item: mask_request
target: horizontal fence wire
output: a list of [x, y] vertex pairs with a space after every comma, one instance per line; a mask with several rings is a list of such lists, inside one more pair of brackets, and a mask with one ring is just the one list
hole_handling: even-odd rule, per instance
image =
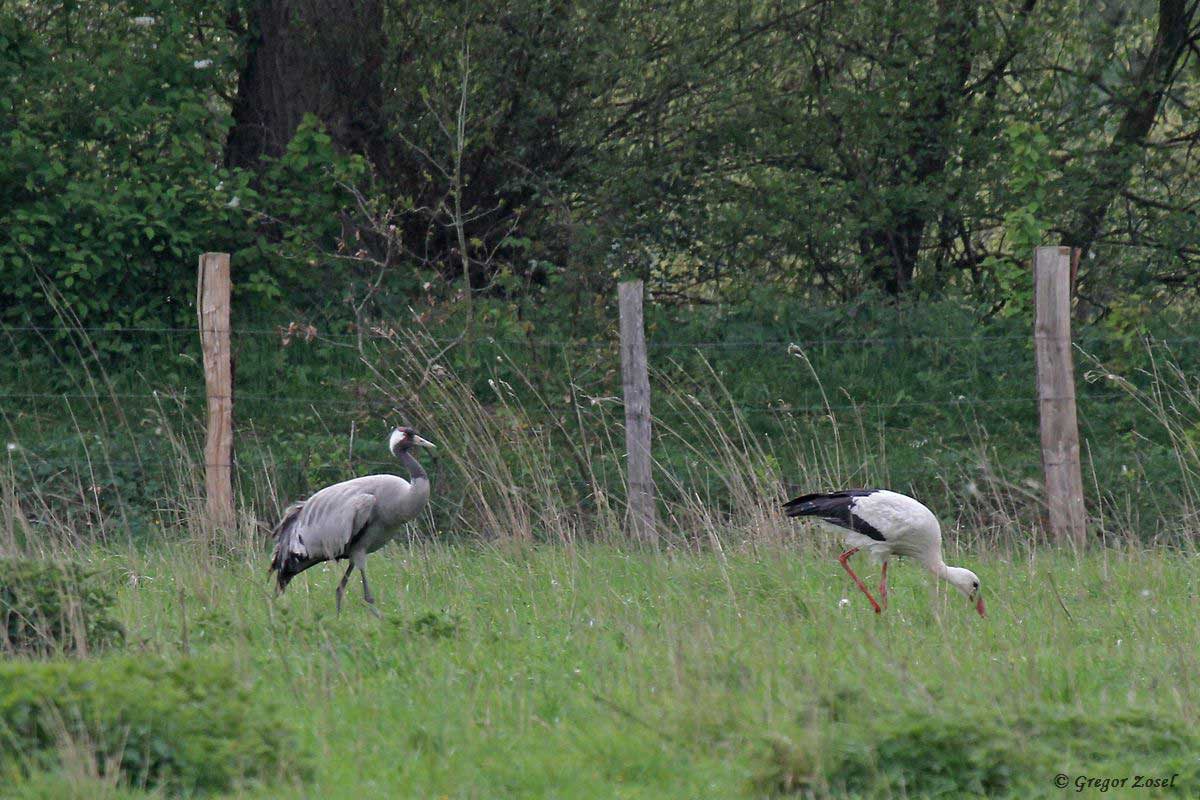
[[[32, 333], [55, 334], [106, 334], [110, 335], [143, 334], [198, 335], [202, 333], [228, 332], [234, 338], [244, 336], [288, 339], [297, 343], [309, 343], [324, 340], [391, 342], [412, 335], [411, 329], [397, 329], [386, 333], [375, 330], [356, 332], [318, 332], [308, 338], [303, 329], [275, 328], [256, 328], [202, 329], [198, 327], [103, 326], [71, 328], [33, 325], [0, 325], [0, 334]], [[691, 340], [654, 339], [651, 335], [646, 342], [649, 347], [714, 349], [765, 346], [798, 346], [888, 344], [911, 342], [967, 342], [1032, 341], [1031, 333], [1014, 334], [967, 334], [963, 335], [919, 334], [896, 336], [836, 337], [798, 337], [763, 339]], [[472, 340], [472, 344], [501, 344], [555, 347], [609, 347], [618, 342], [615, 334], [577, 339], [542, 337], [496, 337], [484, 335]], [[1141, 338], [1149, 342], [1168, 344], [1200, 343], [1200, 336], [1153, 337], [1148, 335]], [[421, 335], [423, 339], [436, 343], [449, 344], [466, 341], [458, 337]]]
[[[978, 405], [982, 406], [1034, 403], [1038, 401], [1036, 394], [1020, 397], [980, 398], [959, 397], [945, 400], [901, 400], [890, 402], [867, 402], [859, 403], [794, 405], [752, 405], [734, 404], [736, 410], [750, 412], [793, 413], [820, 413], [830, 410], [862, 410], [871, 408], [882, 409], [918, 407], [946, 407]], [[165, 393], [158, 394], [50, 393], [0, 393], [0, 399], [49, 400], [49, 399], [98, 401], [121, 400], [169, 401], [183, 398]], [[235, 404], [239, 401], [279, 403], [299, 406], [360, 407], [391, 404], [390, 400], [383, 398], [375, 400], [342, 400], [325, 397], [319, 398], [280, 397], [275, 395], [245, 395], [236, 393], [233, 397]], [[603, 402], [587, 402], [574, 405], [535, 405], [538, 410], [562, 412], [622, 405], [619, 397]], [[208, 399], [203, 393], [192, 393], [188, 399], [199, 401]], [[224, 396], [213, 396], [212, 399], [229, 399]], [[489, 405], [504, 406], [504, 402]], [[1077, 399], [1086, 399], [1083, 394]]]
[[[930, 335], [706, 340], [652, 339], [647, 343], [650, 351], [738, 351], [756, 348], [796, 348], [949, 345], [936, 351], [941, 364], [964, 364], [957, 381], [939, 386], [942, 396], [889, 400], [838, 396], [838, 402], [823, 402], [808, 393], [807, 402], [722, 403], [719, 411], [750, 416], [794, 417], [833, 414], [882, 415], [909, 410], [998, 410], [998, 414], [1036, 410], [1038, 400], [1033, 382], [1032, 333], [997, 335], [984, 333], [967, 335]], [[397, 402], [374, 391], [362, 397], [336, 397], [341, 390], [334, 386], [292, 387], [287, 394], [266, 394], [256, 390], [271, 385], [275, 369], [283, 369], [270, 354], [259, 363], [251, 357], [236, 384], [246, 386], [249, 391], [234, 391], [235, 414], [246, 420], [268, 420], [276, 407], [281, 415], [308, 408], [320, 418], [324, 409], [334, 414], [354, 409], [373, 414]], [[24, 406], [24, 413], [52, 413], [55, 403], [166, 405], [169, 411], [184, 409], [199, 416], [203, 403], [210, 399], [204, 389], [199, 361], [172, 374], [193, 375], [193, 380], [177, 379], [184, 385], [166, 386], [156, 391], [131, 392], [124, 389], [51, 391], [41, 390], [20, 391], [13, 383], [0, 389], [0, 404]], [[231, 337], [268, 337], [278, 342], [280, 352], [300, 348], [320, 359], [319, 368], [344, 377], [371, 379], [371, 375], [354, 368], [360, 358], [325, 358], [320, 348], [334, 342], [365, 341], [375, 345], [394, 346], [406, 333], [379, 329], [321, 334], [309, 341], [300, 322], [295, 327], [230, 328]], [[32, 325], [0, 325], [0, 335], [77, 334], [124, 336], [171, 335], [199, 343], [198, 327], [142, 326], [50, 326]], [[615, 336], [576, 339], [544, 337], [480, 337], [469, 343], [474, 347], [500, 346], [614, 349], [618, 343]], [[591, 398], [580, 392], [585, 399], [573, 404], [549, 404], [527, 399], [523, 406], [535, 413], [615, 412], [623, 408], [620, 397]], [[1029, 394], [991, 396], [979, 382], [988, 375], [1014, 375], [1013, 370], [1029, 371]], [[1105, 401], [1113, 396], [1106, 385], [1081, 382], [1077, 399], [1082, 404]], [[1200, 343], [1200, 337], [1143, 338], [1159, 345]], [[656, 415], [686, 413], [687, 403], [676, 397], [674, 403], [664, 404]], [[985, 369], [980, 370], [981, 349], [954, 346], [977, 343], [996, 346], [986, 353]], [[459, 338], [420, 336], [423, 340], [453, 345], [466, 343]], [[485, 407], [503, 407], [507, 401], [480, 399]], [[856, 369], [880, 357], [864, 353]], [[312, 391], [312, 396], [297, 396], [297, 392]], [[1018, 343], [1022, 347], [1000, 347], [1007, 343]], [[873, 390], [860, 386], [858, 392], [869, 393]], [[676, 369], [680, 362], [664, 360]], [[836, 356], [838, 363], [853, 356]]]
[[[782, 337], [779, 329], [734, 328], [696, 331], [699, 340], [685, 339], [688, 330], [664, 326], [648, 336], [660, 488], [689, 484], [681, 466], [698, 432], [714, 423], [752, 433], [779, 462], [780, 475], [800, 450], [820, 446], [829, 427], [859, 427], [884, 443], [880, 453], [910, 481], [937, 482], [983, 446], [1015, 449], [1015, 475], [1037, 460], [1038, 407], [1031, 330], [1014, 332], [1006, 322], [971, 333], [933, 334], [882, 326], [881, 335], [820, 335], [831, 327]], [[564, 335], [458, 337], [426, 334], [420, 327], [324, 331], [301, 324], [228, 329], [234, 354], [234, 477], [244, 492], [266, 473], [271, 495], [299, 497], [336, 478], [397, 470], [384, 445], [380, 422], [405, 418], [405, 376], [427, 366], [395, 360], [433, 355], [481, 408], [481, 414], [508, 424], [515, 409], [520, 431], [546, 431], [547, 447], [558, 448], [578, 430], [620, 431], [624, 424], [615, 329], [573, 330]], [[7, 472], [18, 492], [42, 492], [40, 503], [90, 513], [119, 502], [156, 514], [174, 515], [179, 482], [201, 491], [207, 459], [202, 448], [207, 401], [200, 347], [200, 327], [0, 325], [10, 356], [0, 368], [0, 471]], [[1100, 474], [1170, 452], [1144, 448], [1127, 459], [1123, 442], [1138, 403], [1106, 381], [1088, 380], [1089, 358], [1079, 356], [1076, 369], [1081, 434], [1105, 457]], [[1177, 362], [1191, 362], [1198, 336], [1116, 338], [1094, 329], [1078, 332], [1074, 342], [1084, 354], [1179, 346]], [[610, 448], [597, 438], [591, 469], [602, 487], [610, 480], [620, 493], [623, 452], [618, 432]], [[424, 465], [435, 483], [461, 475], [456, 460], [442, 456]], [[552, 476], [574, 486], [579, 480], [568, 462]], [[730, 386], [733, 396], [712, 388]]]

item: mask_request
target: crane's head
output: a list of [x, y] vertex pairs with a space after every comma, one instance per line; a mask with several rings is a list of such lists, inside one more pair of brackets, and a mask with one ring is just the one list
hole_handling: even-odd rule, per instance
[[415, 446], [432, 448], [436, 447], [432, 443], [418, 435], [414, 430], [408, 427], [396, 427], [391, 433], [389, 439], [389, 448], [394, 455], [398, 456], [402, 452], [409, 450]]
[[946, 567], [945, 579], [968, 598], [974, 605], [980, 616], [985, 616], [985, 607], [981, 592], [980, 580], [977, 575], [968, 569], [953, 567]]

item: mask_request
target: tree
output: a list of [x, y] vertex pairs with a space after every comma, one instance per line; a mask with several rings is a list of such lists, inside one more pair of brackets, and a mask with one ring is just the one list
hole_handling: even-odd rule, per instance
[[1129, 183], [1167, 96], [1191, 53], [1195, 52], [1200, 32], [1196, 0], [1159, 0], [1156, 28], [1148, 54], [1118, 84], [1106, 86], [1109, 99], [1105, 112], [1119, 115], [1119, 120], [1111, 137], [1091, 159], [1084, 160], [1075, 170], [1073, 185], [1079, 187], [1076, 200], [1068, 209], [1069, 216], [1063, 230], [1064, 243], [1088, 251], [1101, 235], [1110, 207]]
[[264, 157], [281, 157], [306, 114], [314, 114], [344, 152], [365, 154], [381, 165], [387, 159], [386, 133], [381, 116], [383, 101], [381, 74], [386, 43], [382, 0], [255, 0], [244, 18], [240, 12], [232, 13], [229, 26], [244, 39], [245, 49], [232, 110], [234, 124], [225, 143], [225, 165], [261, 171]]

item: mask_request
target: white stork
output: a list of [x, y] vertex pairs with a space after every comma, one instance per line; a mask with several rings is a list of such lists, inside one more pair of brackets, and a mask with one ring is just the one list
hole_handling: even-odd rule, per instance
[[[848, 549], [839, 556], [839, 561], [878, 614], [887, 606], [887, 567], [890, 556], [907, 556], [919, 560], [931, 573], [951, 584], [968, 598], [982, 617], [986, 614], [978, 577], [970, 570], [945, 565], [941, 555], [941, 529], [937, 518], [924, 504], [905, 495], [883, 489], [855, 489], [823, 494], [806, 494], [787, 502], [783, 507], [788, 517], [812, 516], [843, 529], [842, 534]], [[882, 576], [879, 590], [881, 603], [877, 601], [849, 565], [848, 559], [863, 548], [876, 559], [882, 561]]]

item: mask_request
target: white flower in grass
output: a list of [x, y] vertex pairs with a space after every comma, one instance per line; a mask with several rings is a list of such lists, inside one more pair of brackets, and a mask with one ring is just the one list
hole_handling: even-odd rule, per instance
[[229, 208], [235, 209], [240, 207], [240, 198], [235, 195], [230, 200], [226, 205]]
[[194, 60], [193, 65], [194, 69], [201, 70], [211, 67], [214, 63], [212, 59], [202, 59], [198, 60]]
[[155, 17], [151, 16], [140, 16], [132, 18], [132, 23], [136, 26], [146, 28], [154, 25], [156, 21]]
[[850, 605], [850, 601], [848, 598], [844, 597], [839, 600], [838, 605], [839, 608], [844, 608]]
[[1150, 598], [1152, 594], [1149, 589], [1142, 589], [1140, 592], [1141, 597], [1146, 598]]
[[8, 442], [6, 445], [6, 450], [11, 453], [16, 451], [18, 449], [18, 445], [14, 442]]

